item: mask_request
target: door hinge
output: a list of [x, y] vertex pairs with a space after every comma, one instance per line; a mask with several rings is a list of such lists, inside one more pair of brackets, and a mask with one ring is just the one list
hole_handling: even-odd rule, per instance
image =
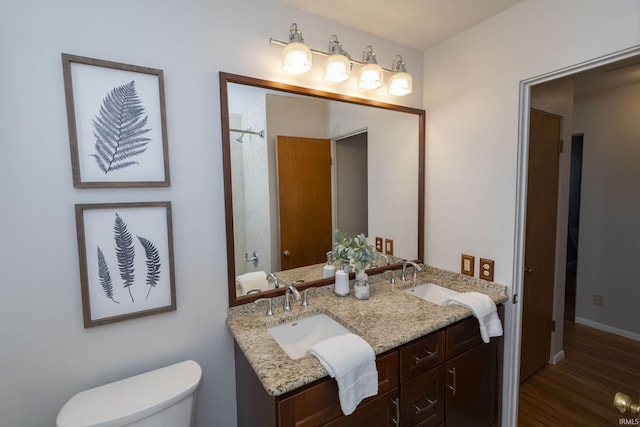
[[551, 324], [551, 328], [552, 332], [556, 332], [556, 321], [554, 320], [552, 320]]
[[559, 140], [558, 143], [558, 153], [563, 153], [564, 149], [564, 142], [563, 140]]
[[518, 302], [518, 294], [516, 293], [515, 292], [512, 298], [512, 302], [513, 304], [517, 304]]

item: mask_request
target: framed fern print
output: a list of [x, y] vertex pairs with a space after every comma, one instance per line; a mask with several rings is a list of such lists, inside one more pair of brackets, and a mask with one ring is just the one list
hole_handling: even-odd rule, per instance
[[165, 109], [163, 70], [130, 65], [62, 53], [62, 60], [74, 188], [114, 187], [160, 187], [170, 185]]
[[84, 328], [134, 318], [176, 309], [172, 240], [171, 202], [144, 202], [139, 203], [83, 204], [75, 205], [84, 324]]

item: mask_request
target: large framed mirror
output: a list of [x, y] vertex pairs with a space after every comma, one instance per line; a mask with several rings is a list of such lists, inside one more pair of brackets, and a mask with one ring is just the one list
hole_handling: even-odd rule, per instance
[[373, 244], [376, 236], [383, 240], [382, 252], [393, 251], [391, 256], [381, 256], [381, 263], [372, 269], [373, 274], [396, 267], [401, 259], [424, 260], [424, 248], [425, 110], [418, 109], [227, 73], [219, 72], [220, 88], [229, 301], [230, 306], [251, 302], [258, 298], [278, 296], [284, 290], [259, 286], [248, 291], [241, 285], [273, 273], [289, 282], [304, 280], [300, 288], [334, 283], [332, 277], [323, 277], [326, 255], [332, 248], [333, 232], [336, 228], [353, 236], [363, 232]]

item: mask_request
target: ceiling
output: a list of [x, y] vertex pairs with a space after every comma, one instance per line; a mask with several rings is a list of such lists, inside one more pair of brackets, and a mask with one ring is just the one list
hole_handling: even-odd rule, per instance
[[[494, 16], [519, 3], [524, 0], [397, 0], [393, 3], [389, 0], [324, 0], [320, 1], [300, 0], [280, 0], [280, 2], [301, 10], [321, 16], [409, 47], [424, 51]], [[599, 67], [573, 75], [576, 96], [582, 95], [640, 82], [640, 59], [636, 57]]]
[[410, 47], [423, 51], [496, 15], [522, 1], [522, 0], [347, 0], [324, 0], [320, 1], [298, 0], [279, 0], [285, 4], [336, 21], [343, 24]]

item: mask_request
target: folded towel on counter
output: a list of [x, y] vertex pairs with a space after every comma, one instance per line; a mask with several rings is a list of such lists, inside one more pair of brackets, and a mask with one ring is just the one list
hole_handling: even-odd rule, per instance
[[449, 299], [448, 304], [456, 304], [467, 308], [472, 311], [473, 315], [478, 319], [481, 335], [483, 342], [488, 343], [491, 337], [500, 336], [503, 334], [503, 330], [502, 325], [497, 313], [496, 305], [490, 297], [484, 294], [476, 292], [465, 292], [454, 296]]
[[266, 278], [267, 274], [263, 271], [256, 271], [243, 274], [236, 277], [236, 281], [239, 286], [241, 291], [241, 295], [245, 295], [251, 291], [256, 290], [260, 291], [264, 291], [268, 290], [268, 282]]
[[375, 354], [371, 346], [362, 338], [355, 334], [350, 333], [339, 335], [320, 342], [311, 347], [309, 353], [317, 358], [331, 377], [336, 379], [338, 386], [341, 409], [345, 415], [351, 414], [362, 400], [378, 393], [378, 374], [375, 362]]

